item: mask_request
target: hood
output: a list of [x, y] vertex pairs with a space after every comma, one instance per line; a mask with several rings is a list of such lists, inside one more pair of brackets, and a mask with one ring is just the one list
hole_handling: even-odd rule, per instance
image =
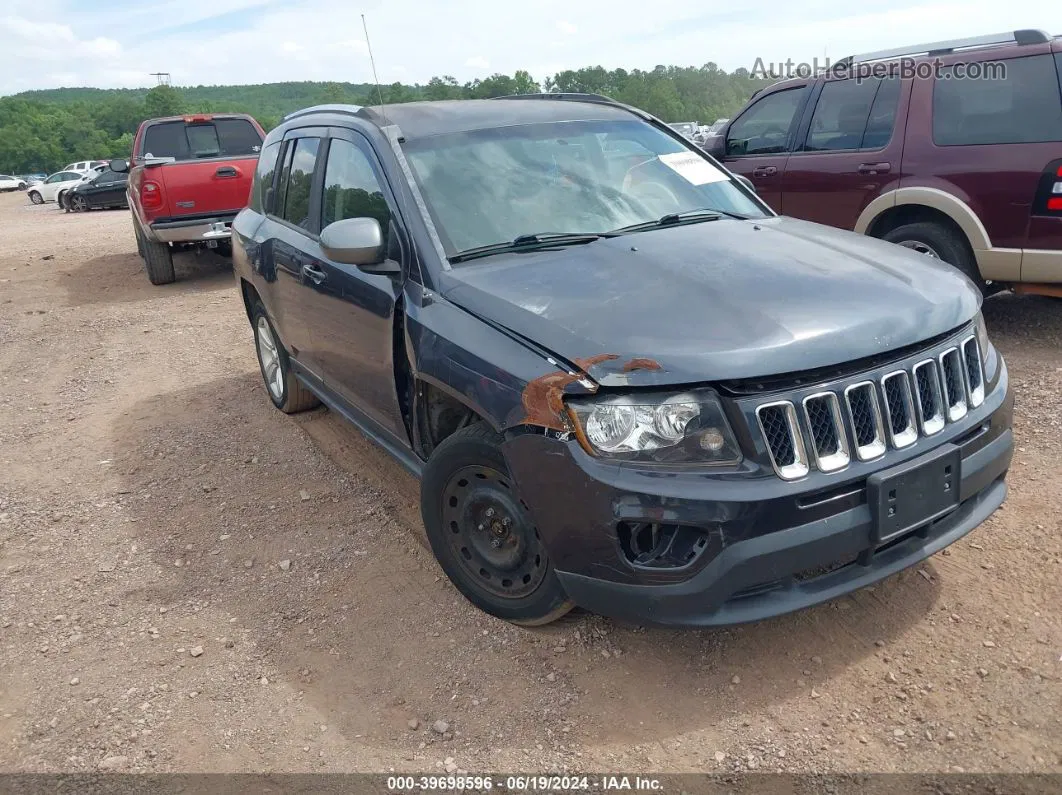
[[953, 329], [974, 317], [982, 300], [979, 291], [954, 268], [893, 244], [788, 217], [753, 221], [720, 220], [621, 236], [557, 250], [507, 254], [459, 265], [441, 275], [440, 291], [447, 299], [583, 367], [584, 371], [602, 386], [646, 386], [760, 377], [836, 365], [917, 343]]

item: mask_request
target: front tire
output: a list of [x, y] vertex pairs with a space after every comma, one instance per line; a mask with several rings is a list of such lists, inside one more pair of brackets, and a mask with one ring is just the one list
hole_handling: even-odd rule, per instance
[[944, 261], [959, 270], [984, 292], [988, 289], [980, 273], [975, 260], [967, 242], [961, 234], [942, 224], [929, 221], [924, 221], [902, 225], [884, 234], [883, 239], [911, 249], [926, 256]]
[[252, 326], [254, 330], [256, 351], [267, 394], [275, 406], [285, 413], [292, 414], [313, 408], [320, 404], [318, 398], [298, 380], [291, 367], [288, 355], [280, 341], [262, 303], [256, 300], [252, 309]]
[[40, 205], [44, 203], [44, 199], [38, 191], [30, 191], [29, 196], [31, 202], [35, 205]]
[[517, 494], [500, 446], [503, 439], [484, 423], [461, 429], [443, 441], [433, 452], [424, 470], [421, 488], [421, 510], [427, 536], [435, 557], [453, 584], [470, 602], [489, 614], [514, 623], [530, 626], [545, 625], [565, 615], [573, 606], [562, 587], [528, 509]]
[[75, 213], [86, 212], [88, 208], [87, 202], [83, 196], [76, 194], [67, 198], [67, 203], [70, 210]]

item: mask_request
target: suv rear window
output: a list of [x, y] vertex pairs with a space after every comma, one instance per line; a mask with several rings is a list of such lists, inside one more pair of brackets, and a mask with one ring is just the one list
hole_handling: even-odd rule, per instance
[[186, 122], [179, 120], [151, 125], [145, 132], [141, 148], [141, 156], [168, 157], [183, 160], [219, 157], [253, 156], [260, 152], [262, 139], [254, 125], [246, 119], [234, 118], [219, 118], [209, 122]]
[[1000, 144], [1062, 141], [1062, 101], [1053, 59], [1049, 54], [1000, 61], [997, 65], [1006, 69], [1005, 77], [990, 76], [985, 79], [954, 79], [953, 67], [948, 69], [935, 82], [933, 104], [933, 141], [939, 146]]

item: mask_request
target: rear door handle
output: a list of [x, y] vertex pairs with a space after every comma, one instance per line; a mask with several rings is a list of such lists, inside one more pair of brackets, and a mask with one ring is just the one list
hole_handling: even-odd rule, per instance
[[238, 170], [234, 167], [230, 166], [219, 166], [215, 172], [215, 176], [219, 178], [233, 178], [238, 176], [239, 174]]
[[878, 163], [864, 163], [859, 165], [857, 173], [866, 175], [881, 174], [888, 174], [891, 170], [891, 164], [888, 162], [882, 162]]
[[313, 264], [303, 265], [301, 271], [303, 275], [311, 280], [316, 284], [319, 284], [327, 278], [327, 274], [318, 266]]
[[753, 176], [760, 177], [765, 177], [774, 176], [778, 170], [776, 166], [762, 166], [754, 168], [753, 172]]

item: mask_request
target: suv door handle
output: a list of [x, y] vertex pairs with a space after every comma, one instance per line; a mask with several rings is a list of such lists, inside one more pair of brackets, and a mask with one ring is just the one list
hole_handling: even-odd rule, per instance
[[311, 279], [315, 284], [319, 284], [327, 278], [327, 274], [318, 266], [314, 264], [310, 264], [302, 266], [301, 271], [304, 277]]
[[219, 178], [233, 178], [238, 176], [239, 174], [238, 170], [234, 167], [230, 166], [219, 166], [215, 172], [215, 176]]
[[888, 162], [882, 162], [878, 163], [864, 163], [859, 165], [857, 173], [866, 175], [881, 174], [888, 174], [891, 170], [891, 164]]
[[776, 166], [762, 166], [754, 168], [753, 172], [753, 176], [760, 177], [765, 177], [774, 176], [778, 170]]

